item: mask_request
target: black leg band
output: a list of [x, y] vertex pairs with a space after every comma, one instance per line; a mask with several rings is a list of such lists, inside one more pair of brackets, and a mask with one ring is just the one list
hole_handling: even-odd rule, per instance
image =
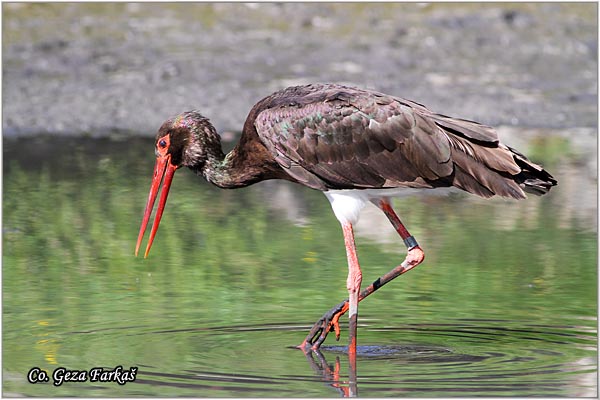
[[403, 240], [405, 244], [408, 249], [409, 250], [413, 248], [418, 246], [418, 244], [415, 238], [412, 235]]

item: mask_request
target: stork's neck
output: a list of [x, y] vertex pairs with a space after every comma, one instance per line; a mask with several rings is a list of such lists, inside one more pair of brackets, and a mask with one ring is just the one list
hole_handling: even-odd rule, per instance
[[222, 188], [234, 188], [246, 186], [250, 183], [245, 182], [246, 180], [238, 167], [239, 163], [236, 160], [236, 154], [233, 150], [225, 156], [220, 147], [217, 152], [209, 153], [208, 158], [204, 166], [200, 172], [205, 178], [206, 180], [215, 185]]
[[211, 146], [206, 148], [207, 154], [207, 158], [203, 167], [196, 172], [203, 175], [206, 180], [219, 187], [224, 188], [237, 188], [244, 187], [265, 179], [273, 178], [275, 176], [270, 176], [271, 167], [269, 161], [261, 159], [262, 152], [253, 151], [253, 144], [242, 139], [238, 145], [226, 155], [223, 153], [220, 142], [216, 145]]

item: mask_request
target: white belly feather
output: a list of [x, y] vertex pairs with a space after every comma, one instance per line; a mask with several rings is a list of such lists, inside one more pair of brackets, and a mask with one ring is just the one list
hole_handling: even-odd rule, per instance
[[368, 202], [376, 201], [381, 198], [400, 197], [412, 195], [426, 191], [433, 192], [437, 195], [446, 195], [451, 192], [461, 191], [454, 188], [437, 188], [436, 190], [426, 189], [404, 188], [387, 188], [385, 189], [356, 189], [330, 190], [323, 192], [331, 204], [334, 214], [341, 224], [348, 222], [354, 225], [357, 223], [361, 211]]

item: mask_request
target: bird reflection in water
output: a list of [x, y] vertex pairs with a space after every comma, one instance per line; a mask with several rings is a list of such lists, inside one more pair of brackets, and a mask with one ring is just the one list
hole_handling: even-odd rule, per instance
[[357, 376], [357, 368], [356, 353], [349, 352], [349, 363], [348, 380], [344, 381], [340, 379], [340, 372], [341, 368], [340, 357], [336, 356], [335, 364], [333, 366], [329, 364], [320, 349], [309, 350], [301, 348], [311, 368], [318, 374], [322, 376], [324, 382], [328, 383], [332, 387], [336, 389], [344, 397], [357, 397], [358, 393]]

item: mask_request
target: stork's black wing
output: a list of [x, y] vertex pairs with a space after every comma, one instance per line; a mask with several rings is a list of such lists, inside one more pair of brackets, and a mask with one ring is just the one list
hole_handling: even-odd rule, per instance
[[[322, 190], [352, 188], [385, 188], [402, 187], [427, 188], [455, 186], [472, 193], [487, 197], [497, 194], [505, 197], [524, 198], [523, 188], [528, 189], [528, 183], [538, 178], [537, 191], [547, 191], [552, 184], [542, 185], [552, 177], [540, 167], [528, 161], [525, 157], [500, 143], [493, 128], [470, 121], [452, 118], [431, 112], [423, 106], [415, 102], [370, 91], [337, 85], [309, 85], [290, 88], [276, 93], [257, 104], [254, 125], [261, 140], [284, 170], [296, 180], [308, 186]], [[547, 175], [539, 179], [535, 174], [541, 171]]]

